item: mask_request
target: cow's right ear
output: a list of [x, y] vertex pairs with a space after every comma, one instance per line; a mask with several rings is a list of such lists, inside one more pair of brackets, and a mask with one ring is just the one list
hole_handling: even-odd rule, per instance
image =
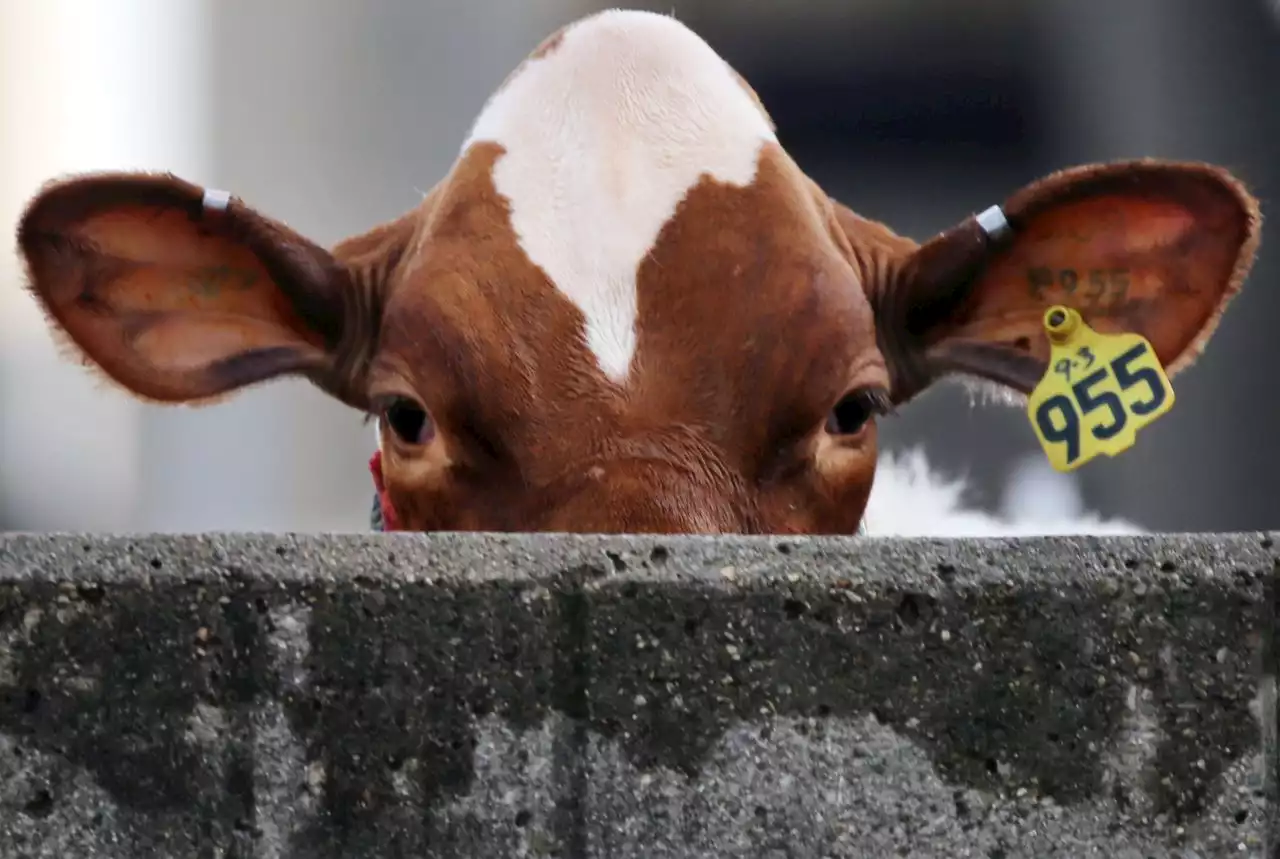
[[1014, 396], [1030, 394], [1046, 370], [1052, 348], [1042, 326], [1045, 312], [1054, 304], [1076, 308], [1088, 325], [1103, 334], [1137, 333], [1147, 339], [1171, 378], [1188, 366], [1205, 347], [1228, 303], [1243, 285], [1258, 247], [1261, 223], [1258, 203], [1230, 172], [1208, 164], [1145, 160], [1081, 166], [1046, 176], [920, 246], [843, 219], [884, 261], [865, 283], [876, 316], [877, 334], [892, 376], [895, 400], [902, 403], [945, 374], [961, 374], [995, 383]]
[[[28, 271], [29, 287], [57, 331], [67, 336], [80, 356], [140, 398], [163, 403], [195, 403], [283, 375], [302, 375], [350, 406], [365, 409], [362, 374], [380, 319], [379, 285], [360, 275], [369, 265], [353, 265], [223, 192], [210, 191], [169, 175], [114, 173], [78, 177], [48, 185], [31, 201], [20, 222], [17, 241]], [[348, 243], [351, 255], [370, 254], [389, 238], [377, 231]]]

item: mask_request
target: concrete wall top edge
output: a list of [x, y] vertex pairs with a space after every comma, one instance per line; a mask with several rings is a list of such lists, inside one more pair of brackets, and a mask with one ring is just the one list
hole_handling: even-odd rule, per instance
[[349, 576], [395, 583], [463, 578], [473, 581], [538, 579], [552, 584], [556, 578], [601, 582], [701, 580], [745, 584], [801, 575], [809, 583], [850, 580], [920, 586], [932, 583], [1040, 582], [1046, 574], [1053, 578], [1135, 584], [1190, 575], [1203, 580], [1230, 579], [1243, 570], [1266, 571], [1277, 564], [1277, 534], [1266, 532], [1099, 537], [988, 538], [963, 540], [829, 537], [586, 535], [548, 534], [303, 534], [221, 533], [166, 535], [0, 533], [0, 581], [30, 578], [112, 580], [139, 576], [198, 578], [233, 576], [250, 568], [256, 580], [335, 582]]

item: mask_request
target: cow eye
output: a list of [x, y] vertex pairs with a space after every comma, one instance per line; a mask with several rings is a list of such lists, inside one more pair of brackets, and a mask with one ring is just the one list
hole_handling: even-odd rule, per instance
[[825, 430], [832, 435], [856, 435], [874, 416], [889, 414], [892, 410], [892, 403], [888, 392], [881, 388], [865, 388], [848, 393], [838, 402], [828, 415]]
[[429, 441], [434, 434], [434, 425], [425, 409], [413, 400], [405, 397], [393, 397], [381, 408], [381, 417], [383, 421], [402, 442], [412, 445], [422, 445]]

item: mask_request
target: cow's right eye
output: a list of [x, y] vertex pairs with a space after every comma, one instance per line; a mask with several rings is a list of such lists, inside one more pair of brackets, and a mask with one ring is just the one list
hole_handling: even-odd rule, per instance
[[405, 397], [394, 397], [382, 409], [382, 420], [402, 442], [411, 445], [421, 445], [426, 443], [434, 436], [434, 425], [425, 409], [413, 400]]
[[893, 408], [887, 391], [879, 388], [867, 388], [848, 393], [837, 403], [828, 416], [825, 430], [832, 435], [845, 436], [857, 435], [874, 416], [888, 414]]

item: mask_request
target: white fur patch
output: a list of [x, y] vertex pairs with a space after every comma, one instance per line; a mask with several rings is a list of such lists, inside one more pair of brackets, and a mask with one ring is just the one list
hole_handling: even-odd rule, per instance
[[509, 202], [513, 227], [523, 251], [586, 316], [586, 341], [606, 375], [619, 382], [626, 378], [636, 346], [637, 271], [662, 229], [692, 186], [705, 174], [725, 184], [745, 186], [754, 179], [761, 145], [776, 138], [771, 123], [725, 62], [704, 40], [673, 18], [648, 12], [611, 10], [583, 19], [566, 29], [560, 44], [544, 57], [530, 61], [486, 105], [463, 146], [463, 152], [477, 142], [498, 142], [505, 150], [494, 168], [493, 183]]
[[1144, 528], [1124, 520], [1107, 520], [1084, 509], [1071, 478], [1051, 471], [1042, 461], [1025, 465], [1021, 473], [1016, 475], [1012, 492], [1006, 494], [1004, 517], [963, 506], [965, 490], [964, 480], [950, 480], [932, 471], [922, 450], [916, 449], [897, 456], [885, 452], [879, 461], [872, 492], [864, 517], [867, 537], [968, 537], [1143, 534]]

